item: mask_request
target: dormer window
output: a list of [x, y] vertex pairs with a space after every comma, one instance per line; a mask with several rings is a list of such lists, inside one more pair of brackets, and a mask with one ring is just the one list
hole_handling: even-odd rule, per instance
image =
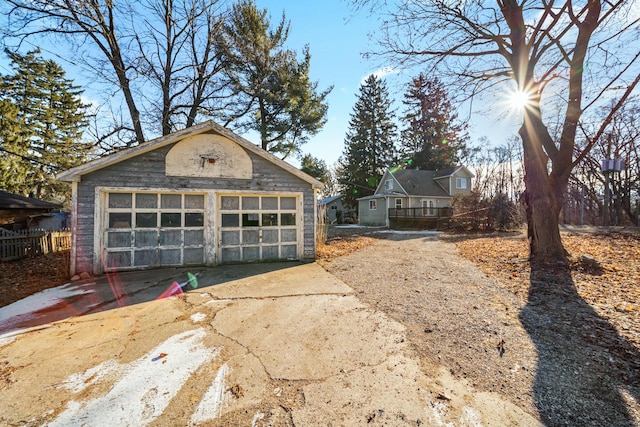
[[393, 188], [393, 180], [391, 179], [387, 179], [385, 182], [385, 187], [384, 185], [385, 190], [392, 190]]
[[467, 189], [467, 178], [465, 177], [460, 177], [456, 178], [456, 189]]

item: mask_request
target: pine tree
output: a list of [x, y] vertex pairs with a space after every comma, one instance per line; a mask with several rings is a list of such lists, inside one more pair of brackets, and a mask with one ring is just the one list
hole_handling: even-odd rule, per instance
[[20, 130], [3, 130], [0, 142], [5, 150], [5, 155], [20, 157], [21, 161], [13, 160], [5, 162], [2, 167], [18, 169], [13, 180], [3, 178], [0, 186], [20, 188], [20, 193], [32, 195], [37, 198], [62, 200], [68, 196], [68, 185], [55, 181], [55, 174], [84, 162], [92, 146], [80, 141], [86, 123], [85, 108], [80, 98], [82, 91], [72, 84], [71, 80], [66, 79], [64, 71], [56, 62], [39, 57], [39, 51], [30, 52], [23, 56], [15, 52], [5, 51], [11, 60], [14, 74], [0, 77], [0, 99], [4, 104], [5, 120], [15, 115], [15, 119], [21, 123]]
[[22, 195], [28, 195], [32, 188], [30, 174], [32, 164], [28, 160], [29, 151], [24, 132], [25, 128], [24, 122], [19, 117], [20, 112], [19, 108], [10, 101], [6, 100], [0, 100], [0, 189], [9, 192]]
[[397, 158], [397, 152], [395, 144], [396, 132], [396, 126], [394, 122], [394, 113], [391, 109], [391, 102], [385, 82], [371, 74], [360, 87], [360, 92], [350, 119], [345, 142], [345, 146], [338, 170], [338, 181], [342, 189], [347, 204], [355, 207], [357, 198], [373, 194], [386, 169], [394, 165]]
[[310, 81], [309, 74], [311, 56], [307, 45], [303, 51], [303, 60], [298, 60], [296, 52], [283, 48], [288, 36], [290, 25], [284, 14], [276, 27], [272, 30], [266, 8], [260, 11], [253, 0], [244, 0], [233, 5], [229, 18], [218, 38], [218, 46], [226, 66], [224, 70], [233, 94], [232, 112], [227, 114], [226, 121], [241, 131], [253, 130], [259, 134], [263, 149], [279, 154], [284, 158], [299, 151], [301, 145], [307, 142], [309, 137], [316, 134], [325, 124], [327, 109], [326, 98], [332, 88], [318, 93], [318, 83]]
[[429, 79], [422, 73], [409, 83], [405, 93], [403, 103], [406, 107], [404, 115], [401, 119], [404, 125], [401, 134], [401, 147], [402, 159], [408, 168], [427, 170], [437, 170], [455, 166], [459, 162], [460, 156], [466, 148], [466, 125], [456, 123], [457, 115], [453, 111], [448, 95], [444, 86], [437, 78]]

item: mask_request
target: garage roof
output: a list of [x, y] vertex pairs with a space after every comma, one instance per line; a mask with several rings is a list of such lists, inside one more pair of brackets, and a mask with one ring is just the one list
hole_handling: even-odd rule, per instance
[[311, 184], [313, 188], [323, 189], [323, 184], [319, 181], [247, 140], [216, 123], [212, 121], [208, 121], [165, 136], [160, 137], [150, 141], [89, 162], [61, 173], [57, 178], [62, 181], [79, 182], [82, 176], [131, 158], [176, 142], [186, 137], [204, 133], [212, 131], [233, 141], [245, 149], [267, 160], [303, 180]]

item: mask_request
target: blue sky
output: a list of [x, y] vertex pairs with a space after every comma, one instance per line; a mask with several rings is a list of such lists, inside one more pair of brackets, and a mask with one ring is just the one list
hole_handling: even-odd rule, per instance
[[[302, 147], [302, 151], [324, 160], [330, 166], [336, 162], [343, 151], [345, 134], [348, 128], [349, 117], [353, 110], [362, 80], [372, 73], [379, 73], [390, 65], [364, 59], [362, 53], [376, 49], [375, 42], [369, 40], [368, 34], [376, 31], [376, 20], [363, 11], [355, 13], [350, 5], [343, 0], [305, 1], [277, 0], [255, 0], [258, 7], [269, 9], [272, 24], [278, 23], [283, 11], [292, 24], [287, 46], [300, 51], [305, 44], [310, 45], [311, 61], [310, 75], [312, 79], [318, 82], [321, 90], [333, 85], [334, 89], [328, 97], [329, 109], [327, 123], [321, 131]], [[470, 134], [472, 142], [476, 143], [483, 136], [487, 137], [492, 145], [503, 144], [507, 138], [517, 132], [518, 123], [515, 116], [506, 117], [502, 114], [490, 117], [473, 114], [470, 118]], [[399, 103], [403, 93], [403, 86], [413, 74], [386, 74], [385, 78], [391, 97]], [[469, 117], [468, 105], [465, 110], [460, 112], [460, 117]]]
[[[321, 159], [331, 166], [338, 160], [344, 148], [344, 140], [361, 82], [370, 74], [384, 75], [391, 98], [399, 104], [404, 90], [403, 85], [418, 72], [385, 74], [382, 70], [389, 69], [390, 64], [380, 63], [380, 59], [366, 61], [361, 54], [376, 49], [375, 43], [369, 40], [369, 33], [377, 31], [377, 20], [363, 11], [355, 13], [349, 3], [344, 0], [311, 1], [307, 0], [255, 0], [258, 7], [269, 10], [272, 24], [276, 25], [284, 12], [291, 25], [287, 47], [300, 52], [306, 43], [310, 46], [311, 60], [310, 77], [319, 84], [318, 89], [323, 90], [330, 86], [334, 87], [327, 100], [329, 105], [327, 122], [323, 129], [302, 147], [302, 151]], [[498, 114], [484, 115], [471, 114], [467, 105], [460, 113], [460, 117], [470, 119], [470, 134], [472, 143], [477, 143], [481, 137], [487, 137], [492, 145], [501, 144], [517, 131], [517, 118], [513, 115], [505, 115], [505, 109], [499, 109]], [[73, 65], [43, 45], [43, 57], [51, 56], [67, 71], [67, 77], [82, 85], [82, 77], [74, 75]], [[9, 73], [7, 57], [0, 55], [0, 73]], [[498, 99], [484, 99], [485, 105], [497, 105]], [[243, 136], [257, 143], [257, 138], [251, 134]], [[84, 94], [91, 99], [90, 83]], [[298, 166], [298, 159], [288, 158], [289, 162]], [[482, 110], [480, 103], [476, 102], [473, 108]], [[22, 48], [24, 54], [28, 49]]]

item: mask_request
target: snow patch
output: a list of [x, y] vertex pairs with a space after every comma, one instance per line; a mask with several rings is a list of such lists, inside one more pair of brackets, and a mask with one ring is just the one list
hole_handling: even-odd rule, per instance
[[190, 317], [193, 322], [199, 322], [205, 320], [207, 316], [203, 313], [196, 313], [192, 315]]
[[96, 290], [83, 287], [87, 284], [81, 285], [68, 283], [70, 284], [44, 290], [13, 303], [7, 306], [0, 308], [0, 329], [3, 329], [5, 326], [27, 320], [31, 318], [37, 317], [37, 312], [49, 308], [54, 307], [69, 298], [79, 295], [94, 293]]
[[[159, 416], [194, 371], [207, 361], [216, 356], [220, 350], [206, 348], [202, 342], [206, 334], [204, 329], [200, 328], [172, 336], [139, 359], [128, 364], [115, 366], [120, 378], [106, 395], [84, 402], [69, 402], [65, 411], [48, 426], [107, 425], [128, 425], [145, 426]], [[102, 364], [79, 375], [69, 377], [64, 383], [78, 387], [79, 378], [89, 379], [93, 375], [100, 375], [98, 367], [108, 368], [110, 364]]]
[[81, 373], [72, 374], [63, 381], [60, 386], [75, 393], [79, 393], [91, 385], [98, 382], [111, 373], [115, 371], [120, 367], [119, 363], [112, 359], [100, 364]]
[[201, 400], [195, 412], [191, 418], [191, 423], [196, 424], [220, 417], [222, 413], [222, 405], [224, 400], [225, 386], [225, 377], [228, 375], [229, 369], [226, 363], [220, 367], [211, 385]]

